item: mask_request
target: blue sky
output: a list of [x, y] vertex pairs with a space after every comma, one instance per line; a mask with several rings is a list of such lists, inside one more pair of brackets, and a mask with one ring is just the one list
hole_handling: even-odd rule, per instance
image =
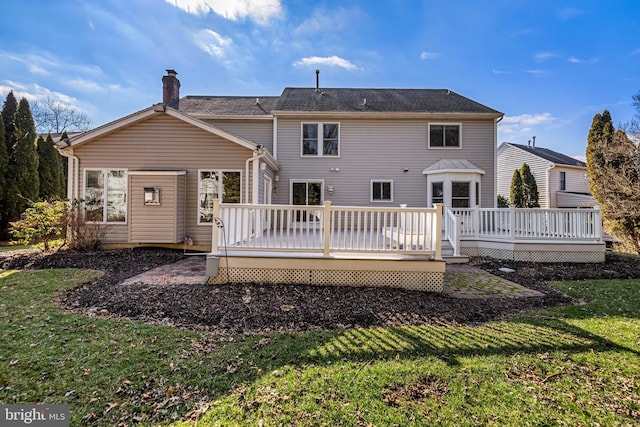
[[592, 1], [461, 0], [457, 1], [371, 0], [316, 1], [300, 0], [29, 0], [4, 2], [0, 19], [0, 94], [2, 101], [9, 90], [32, 101], [45, 97], [55, 98], [88, 114], [96, 127], [161, 101], [161, 78], [167, 68], [178, 70], [182, 95], [279, 95], [284, 87], [309, 87], [315, 85], [315, 69], [320, 69], [320, 85], [326, 87], [447, 88], [505, 113], [499, 128], [498, 140], [525, 144], [535, 134], [537, 145], [554, 149], [569, 155], [584, 156], [587, 134], [594, 115], [608, 108], [616, 124], [630, 120], [634, 113], [630, 98], [640, 90], [640, 2], [632, 0]]

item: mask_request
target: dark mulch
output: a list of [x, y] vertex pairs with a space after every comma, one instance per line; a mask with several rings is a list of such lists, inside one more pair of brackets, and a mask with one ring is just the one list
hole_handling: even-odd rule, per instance
[[[183, 259], [183, 252], [159, 249], [140, 248], [134, 249], [85, 253], [65, 251], [47, 255], [37, 251], [0, 253], [0, 268], [36, 269], [69, 267], [102, 270], [105, 274], [103, 278], [62, 295], [62, 305], [67, 309], [88, 314], [121, 317], [230, 334], [243, 333], [291, 332], [359, 327], [431, 324], [449, 325], [474, 324], [509, 318], [531, 309], [571, 304], [576, 302], [546, 286], [549, 281], [601, 278], [640, 278], [640, 259], [610, 254], [604, 264], [539, 264], [477, 259], [472, 262], [476, 266], [543, 293], [543, 297], [457, 299], [438, 294], [389, 288], [363, 287], [336, 287], [248, 284], [215, 285], [121, 285], [122, 280], [155, 267]], [[507, 274], [498, 270], [507, 266], [517, 271]]]

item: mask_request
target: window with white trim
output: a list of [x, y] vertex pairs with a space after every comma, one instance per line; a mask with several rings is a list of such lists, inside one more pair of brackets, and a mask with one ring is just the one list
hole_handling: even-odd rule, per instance
[[377, 180], [373, 179], [375, 180], [371, 180], [371, 193], [370, 202], [393, 202], [393, 180]]
[[208, 224], [213, 222], [213, 200], [216, 198], [220, 199], [222, 203], [241, 203], [241, 171], [207, 170], [200, 170], [198, 181], [198, 224]]
[[302, 123], [301, 155], [305, 157], [339, 157], [339, 123]]
[[429, 123], [429, 142], [428, 144], [429, 148], [461, 148], [461, 124], [453, 124]]
[[470, 182], [452, 182], [452, 208], [470, 208]]
[[84, 180], [84, 202], [86, 219], [91, 222], [104, 223], [126, 223], [127, 219], [127, 170], [95, 169], [85, 169]]
[[440, 203], [444, 203], [444, 186], [442, 181], [438, 182], [432, 182], [432, 204]]

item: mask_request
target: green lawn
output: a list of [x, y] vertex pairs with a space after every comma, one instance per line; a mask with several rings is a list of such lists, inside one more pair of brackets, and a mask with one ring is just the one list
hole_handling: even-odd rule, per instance
[[449, 327], [431, 326], [365, 329], [288, 335], [220, 337], [209, 333], [129, 321], [83, 316], [62, 312], [54, 303], [58, 293], [94, 278], [99, 273], [79, 270], [50, 270], [42, 271], [0, 271], [0, 403], [41, 402], [70, 404], [73, 425], [159, 424], [244, 425], [376, 425], [471, 425], [640, 425], [640, 280], [569, 282], [553, 285], [564, 292], [592, 302], [579, 306], [535, 312], [521, 318], [474, 327]]

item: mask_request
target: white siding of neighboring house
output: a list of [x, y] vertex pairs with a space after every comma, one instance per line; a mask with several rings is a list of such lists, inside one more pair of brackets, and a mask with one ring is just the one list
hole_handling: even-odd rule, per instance
[[588, 179], [586, 179], [587, 168], [561, 166], [563, 165], [558, 165], [549, 170], [549, 174], [550, 192], [552, 195], [550, 202], [550, 207], [554, 208], [557, 207], [557, 201], [556, 194], [561, 191], [560, 188], [560, 172], [566, 172], [566, 192], [577, 193], [582, 193], [589, 194], [590, 192]]
[[[427, 206], [427, 178], [421, 171], [441, 159], [467, 159], [487, 172], [482, 178], [482, 207], [493, 207], [495, 202], [495, 121], [458, 121], [434, 120], [433, 123], [462, 123], [462, 149], [429, 149], [427, 145], [428, 120], [398, 120], [390, 119], [364, 120], [332, 118], [321, 121], [340, 123], [340, 157], [301, 158], [301, 122], [317, 122], [317, 120], [304, 120], [278, 117], [278, 160], [282, 167], [279, 182], [275, 183], [277, 187], [274, 203], [290, 203], [289, 187], [291, 179], [324, 181], [324, 199], [332, 201], [334, 205], [359, 206], [373, 205], [378, 206], [396, 206], [405, 203], [411, 206]], [[393, 202], [370, 202], [371, 179], [393, 180]], [[328, 185], [333, 185], [335, 190], [332, 195], [326, 191]]]
[[[536, 181], [538, 189], [540, 207], [545, 208], [552, 207], [550, 198], [553, 198], [555, 203], [555, 193], [550, 192], [547, 170], [554, 164], [537, 156], [520, 149], [507, 144], [502, 144], [498, 150], [497, 163], [497, 180], [498, 194], [509, 199], [511, 182], [514, 171], [521, 168], [524, 163], [527, 163]], [[553, 197], [549, 195], [553, 194]]]
[[[84, 173], [85, 168], [102, 168], [140, 170], [186, 170], [186, 213], [184, 233], [192, 237], [195, 244], [211, 244], [211, 224], [198, 225], [198, 169], [240, 170], [242, 178], [242, 191], [244, 199], [245, 180], [248, 179], [251, 186], [251, 177], [245, 176], [245, 160], [252, 155], [253, 151], [167, 115], [159, 115], [116, 131], [74, 149], [74, 153], [80, 160], [79, 190], [82, 198]], [[128, 241], [128, 224], [123, 225], [108, 225], [107, 243], [123, 243]], [[133, 213], [129, 211], [128, 216]]]

